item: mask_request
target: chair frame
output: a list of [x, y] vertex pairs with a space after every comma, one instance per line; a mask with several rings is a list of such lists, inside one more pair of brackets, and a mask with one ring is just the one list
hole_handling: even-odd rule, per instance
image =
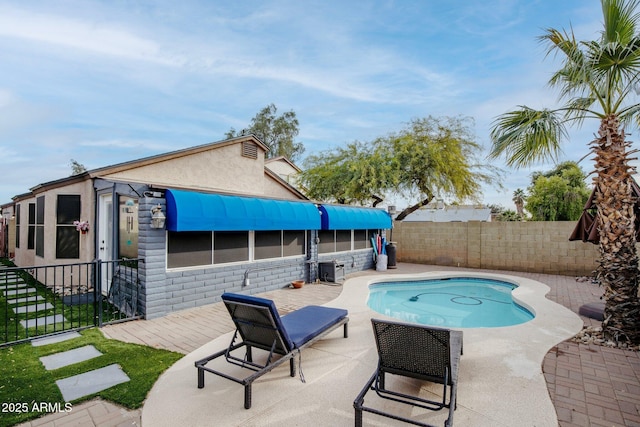
[[[462, 353], [462, 332], [458, 331], [434, 327], [373, 319], [371, 319], [379, 355], [377, 368], [354, 401], [355, 417], [355, 427], [362, 427], [363, 412], [367, 412], [419, 426], [431, 427], [432, 425], [363, 405], [364, 399], [369, 390], [374, 390], [379, 397], [429, 410], [438, 411], [444, 408], [449, 408], [449, 414], [444, 426], [453, 426], [453, 414], [456, 407], [458, 370], [460, 357]], [[382, 341], [381, 333], [377, 332], [377, 327], [388, 328], [400, 327], [413, 331], [413, 333], [430, 335], [429, 340], [435, 340], [448, 354], [443, 375], [434, 375], [414, 372], [402, 367], [386, 366], [383, 360], [382, 352], [389, 352], [380, 348], [386, 346]], [[387, 389], [385, 378], [386, 374], [392, 374], [442, 384], [443, 388], [441, 401], [431, 400]], [[398, 348], [400, 358], [407, 357], [402, 348]], [[443, 343], [442, 336], [449, 338]], [[447, 393], [449, 398], [447, 403]]]
[[[261, 305], [235, 301], [231, 302], [224, 301], [236, 326], [231, 342], [227, 348], [195, 362], [197, 373], [198, 388], [204, 388], [205, 383], [204, 379], [206, 371], [240, 384], [244, 387], [244, 409], [250, 409], [252, 402], [252, 385], [254, 381], [287, 361], [290, 363], [290, 377], [296, 377], [295, 355], [300, 355], [302, 350], [314, 343], [341, 326], [344, 328], [343, 334], [344, 338], [348, 338], [348, 324], [349, 318], [346, 316], [328, 327], [307, 341], [300, 345], [290, 348], [280, 329], [272, 311], [267, 307]], [[209, 362], [223, 356], [231, 364], [254, 371], [251, 375], [241, 378], [235, 377], [227, 373], [206, 366]], [[237, 306], [256, 311], [267, 323], [260, 323], [237, 319], [233, 315], [233, 310], [232, 306]], [[252, 350], [254, 347], [268, 352], [266, 364], [254, 363]], [[266, 340], [252, 339], [246, 328], [255, 328], [267, 334]], [[231, 353], [243, 347], [245, 348], [245, 355], [241, 358]]]

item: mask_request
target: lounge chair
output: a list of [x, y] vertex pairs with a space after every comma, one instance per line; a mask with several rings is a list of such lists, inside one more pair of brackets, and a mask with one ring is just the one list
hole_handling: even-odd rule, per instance
[[[378, 354], [378, 367], [354, 402], [356, 427], [362, 427], [363, 411], [421, 426], [431, 426], [416, 420], [364, 406], [364, 398], [368, 391], [373, 390], [382, 398], [434, 411], [444, 408], [449, 408], [449, 414], [444, 426], [453, 426], [453, 415], [456, 404], [456, 397], [459, 361], [462, 353], [462, 332], [440, 328], [372, 319], [374, 333]], [[385, 374], [390, 374], [443, 384], [442, 400], [437, 401], [410, 395], [389, 389]], [[449, 398], [447, 403], [447, 393]]]
[[[307, 306], [281, 317], [273, 301], [267, 299], [239, 294], [225, 293], [221, 297], [236, 327], [235, 332], [228, 348], [197, 361], [195, 365], [198, 370], [198, 388], [204, 388], [204, 373], [209, 372], [243, 385], [244, 389], [244, 407], [248, 410], [251, 406], [251, 386], [255, 380], [288, 360], [290, 364], [290, 375], [295, 378], [296, 372], [294, 358], [302, 350], [340, 326], [344, 325], [344, 339], [348, 336], [347, 322], [348, 323], [347, 311], [342, 309], [314, 306]], [[227, 362], [255, 372], [246, 378], [238, 378], [206, 366], [211, 361], [223, 355]], [[268, 355], [264, 364], [254, 362], [252, 351], [253, 347], [267, 351]], [[243, 358], [232, 355], [233, 351], [245, 346], [245, 354]]]

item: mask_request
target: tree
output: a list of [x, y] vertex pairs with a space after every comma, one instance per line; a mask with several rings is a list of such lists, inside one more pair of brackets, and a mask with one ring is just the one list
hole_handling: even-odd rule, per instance
[[482, 183], [494, 183], [498, 181], [498, 171], [490, 166], [480, 164], [476, 159], [482, 147], [475, 142], [471, 130], [471, 120], [467, 118], [440, 118], [428, 117], [413, 120], [401, 131], [375, 140], [369, 144], [357, 143], [350, 144], [345, 148], [339, 148], [308, 158], [300, 177], [309, 197], [322, 200], [333, 200], [345, 203], [377, 204], [389, 193], [399, 194], [416, 202], [401, 212], [395, 219], [399, 222], [410, 213], [427, 204], [436, 197], [452, 196], [460, 200], [478, 200]]
[[269, 147], [268, 158], [283, 156], [294, 162], [301, 156], [304, 151], [304, 147], [302, 143], [294, 141], [299, 132], [299, 123], [294, 111], [288, 111], [276, 117], [277, 108], [274, 104], [270, 104], [259, 111], [252, 120], [249, 128], [238, 132], [232, 127], [225, 135], [228, 139], [245, 134], [253, 134]]
[[591, 41], [577, 41], [572, 32], [547, 29], [539, 40], [548, 46], [548, 54], [555, 54], [562, 59], [562, 64], [549, 81], [550, 86], [560, 88], [560, 99], [563, 103], [559, 108], [537, 110], [524, 106], [499, 116], [493, 124], [491, 157], [496, 158], [505, 154], [509, 166], [521, 167], [542, 160], [554, 160], [559, 156], [561, 143], [567, 136], [567, 125], [575, 123], [579, 125], [587, 119], [596, 118], [600, 123], [596, 139], [589, 144], [595, 157], [595, 204], [600, 227], [599, 256], [596, 277], [604, 288], [605, 305], [603, 327], [604, 338], [621, 342], [640, 343], [640, 302], [638, 296], [638, 256], [636, 248], [633, 206], [635, 202], [631, 190], [630, 142], [626, 140], [625, 127], [639, 122], [640, 104], [634, 103], [634, 93], [638, 85], [640, 66], [640, 49], [638, 0], [601, 0], [604, 23], [599, 38]]
[[526, 199], [527, 210], [532, 214], [532, 219], [538, 221], [575, 221], [579, 218], [590, 194], [585, 181], [586, 176], [580, 167], [574, 162], [563, 162], [547, 173], [534, 173], [532, 177], [532, 183], [529, 189], [529, 195]]
[[520, 221], [522, 220], [522, 216], [518, 214], [518, 213], [514, 211], [509, 209], [501, 212], [496, 216], [496, 220], [499, 221], [503, 222], [510, 221], [515, 222]]
[[514, 191], [512, 200], [514, 203], [516, 207], [516, 211], [517, 215], [521, 218], [524, 217], [524, 206], [525, 196], [526, 196], [523, 190], [519, 188]]
[[86, 172], [86, 167], [75, 160], [71, 158], [70, 163], [70, 165], [72, 169], [72, 174], [70, 175], [77, 175]]
[[388, 163], [381, 159], [381, 154], [373, 149], [373, 145], [367, 145], [359, 142], [349, 143], [346, 147], [338, 147], [332, 152], [325, 152], [318, 155], [311, 155], [306, 158], [304, 171], [300, 174], [299, 178], [305, 188], [306, 195], [312, 199], [348, 204], [367, 205], [371, 203], [375, 206], [385, 198], [380, 193], [381, 189], [389, 187], [387, 180], [391, 179], [392, 173], [388, 168]]

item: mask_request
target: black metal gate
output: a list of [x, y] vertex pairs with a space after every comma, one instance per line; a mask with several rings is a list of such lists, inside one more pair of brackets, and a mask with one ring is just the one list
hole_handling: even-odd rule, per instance
[[0, 265], [0, 347], [48, 335], [140, 318], [138, 307], [140, 283], [137, 266], [143, 259], [122, 259], [114, 261], [104, 261], [98, 260], [88, 263], [26, 267], [16, 267]]

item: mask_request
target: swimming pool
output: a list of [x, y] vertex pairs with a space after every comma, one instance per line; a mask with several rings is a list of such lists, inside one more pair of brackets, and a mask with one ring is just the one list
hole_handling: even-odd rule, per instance
[[514, 301], [511, 293], [518, 285], [500, 280], [468, 277], [452, 277], [450, 278], [421, 280], [417, 281], [401, 281], [376, 283], [369, 286], [369, 296], [367, 305], [376, 312], [404, 321], [434, 326], [468, 328], [511, 326], [527, 322], [535, 317], [531, 312]]

